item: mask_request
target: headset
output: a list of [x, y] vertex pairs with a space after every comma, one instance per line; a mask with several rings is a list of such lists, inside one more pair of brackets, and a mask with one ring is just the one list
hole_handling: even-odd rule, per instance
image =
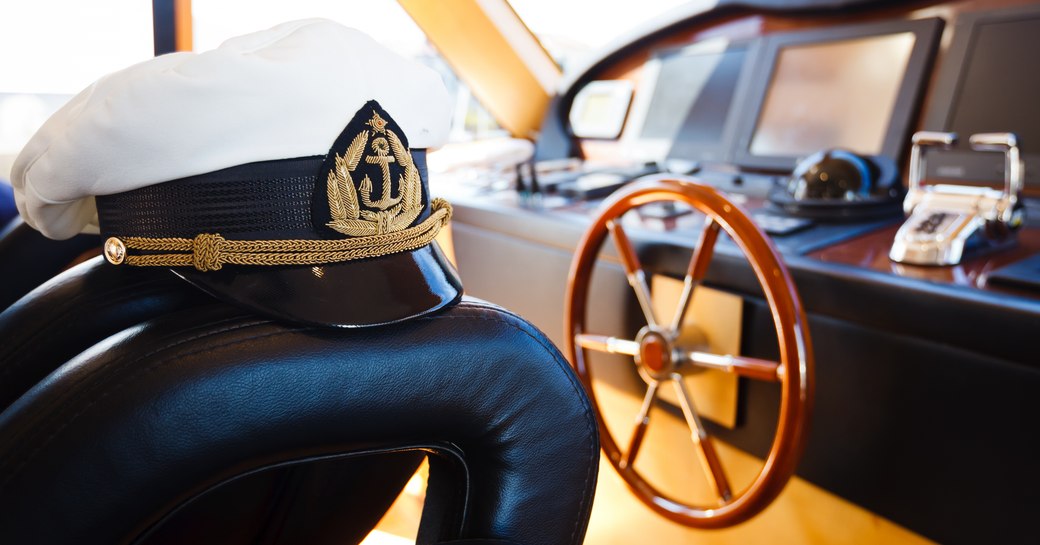
[[770, 192], [769, 200], [772, 205], [791, 215], [822, 220], [859, 220], [901, 215], [904, 189], [898, 182], [899, 175], [897, 166], [891, 158], [879, 155], [865, 156], [843, 149], [828, 149], [814, 153], [800, 161], [785, 184], [781, 183]]

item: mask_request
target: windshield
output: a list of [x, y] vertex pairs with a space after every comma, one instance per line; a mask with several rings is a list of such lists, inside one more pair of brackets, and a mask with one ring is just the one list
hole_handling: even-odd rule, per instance
[[[151, 3], [138, 0], [35, 0], [3, 3], [0, 7], [0, 179], [7, 178], [12, 160], [39, 126], [71, 97], [100, 76], [153, 56]], [[245, 0], [192, 0], [191, 5], [193, 50], [200, 51], [214, 48], [227, 38], [269, 27], [288, 20], [321, 16], [361, 29], [403, 56], [419, 60], [438, 71], [456, 100], [451, 140], [456, 141], [478, 140], [507, 134], [460, 80], [397, 1], [378, 0], [362, 3], [343, 0], [295, 0], [288, 2]], [[641, 0], [637, 2], [611, 2], [608, 9], [598, 0], [510, 0], [511, 6], [563, 70], [579, 65], [620, 35], [688, 0]], [[694, 0], [708, 5], [710, 0]]]
[[75, 94], [102, 75], [153, 56], [151, 3], [138, 0], [112, 0], [85, 2], [70, 0], [31, 0], [0, 2], [0, 184], [6, 180], [15, 156], [44, 121]]
[[508, 0], [516, 12], [566, 73], [569, 69], [580, 66], [590, 57], [619, 37], [667, 11], [684, 4], [703, 5], [704, 9], [714, 4], [716, 0], [644, 0], [620, 2], [604, 2], [600, 0]]

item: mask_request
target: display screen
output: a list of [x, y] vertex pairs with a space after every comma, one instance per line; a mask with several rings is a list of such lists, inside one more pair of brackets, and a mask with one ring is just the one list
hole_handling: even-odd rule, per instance
[[640, 133], [640, 139], [646, 141], [666, 141], [671, 149], [668, 155], [700, 160], [703, 149], [723, 147], [722, 138], [734, 96], [734, 92], [747, 54], [747, 45], [739, 44], [716, 49], [688, 48], [659, 54], [659, 70], [653, 92]]
[[569, 118], [575, 136], [583, 138], [616, 138], [621, 131], [632, 95], [632, 83], [621, 80], [592, 81], [578, 92], [574, 100]]
[[779, 50], [749, 148], [751, 155], [759, 156], [802, 157], [819, 150], [829, 148], [843, 148], [866, 154], [879, 154], [882, 150], [889, 125], [916, 39], [912, 31], [819, 43], [788, 45]]
[[1001, 154], [970, 152], [967, 146], [969, 135], [985, 132], [1014, 132], [1018, 137], [1020, 147], [1027, 164], [1025, 169], [1027, 185], [1037, 188], [1035, 168], [1040, 168], [1040, 107], [1040, 71], [1031, 68], [1033, 56], [1040, 52], [1040, 18], [1033, 17], [1010, 21], [990, 22], [976, 26], [974, 32], [956, 36], [962, 40], [971, 39], [959, 69], [959, 75], [948, 112], [945, 130], [958, 133], [961, 141], [956, 152], [929, 154], [929, 172], [937, 178], [955, 179], [973, 182], [997, 182], [1002, 180], [1004, 163]]
[[581, 114], [583, 118], [595, 120], [600, 120], [607, 116], [610, 111], [613, 100], [612, 96], [605, 93], [593, 95], [589, 97]]
[[975, 45], [968, 61], [959, 95], [952, 112], [950, 130], [965, 135], [983, 132], [1016, 132], [1023, 141], [1040, 143], [1040, 71], [1024, 68], [1011, 61], [1027, 52], [1040, 53], [1040, 20], [1032, 20], [983, 25], [977, 35]]

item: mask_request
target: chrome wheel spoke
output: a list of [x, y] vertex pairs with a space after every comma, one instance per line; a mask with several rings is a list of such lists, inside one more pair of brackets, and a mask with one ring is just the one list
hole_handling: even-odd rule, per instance
[[703, 279], [714, 253], [714, 247], [718, 237], [720, 226], [712, 217], [707, 216], [697, 246], [691, 258], [685, 278], [683, 290], [675, 314], [671, 323], [671, 331], [678, 333], [692, 298], [693, 292]]
[[693, 351], [683, 353], [683, 362], [697, 367], [714, 369], [761, 381], [778, 382], [782, 381], [784, 369], [782, 364], [774, 361], [741, 356], [723, 355]]
[[659, 383], [655, 381], [649, 384], [640, 411], [636, 419], [636, 427], [629, 442], [628, 448], [621, 462], [621, 468], [630, 468], [634, 464], [649, 424], [650, 416], [650, 412], [656, 399], [656, 394]]
[[622, 226], [615, 220], [607, 221], [607, 226], [612, 234], [614, 242], [626, 272], [628, 282], [635, 292], [636, 297], [649, 326], [657, 327], [657, 320], [651, 305], [650, 293], [645, 272], [641, 267], [637, 254]]
[[726, 476], [711, 439], [697, 413], [692, 399], [685, 384], [682, 379], [681, 375], [673, 375], [673, 380], [683, 413], [691, 432], [691, 436], [698, 449], [705, 475], [709, 483], [713, 488], [718, 498], [723, 502], [729, 501], [733, 496]]
[[631, 356], [636, 356], [639, 352], [639, 343], [632, 341], [609, 336], [592, 334], [577, 334], [575, 337], [576, 344], [583, 348], [613, 354], [619, 354]]

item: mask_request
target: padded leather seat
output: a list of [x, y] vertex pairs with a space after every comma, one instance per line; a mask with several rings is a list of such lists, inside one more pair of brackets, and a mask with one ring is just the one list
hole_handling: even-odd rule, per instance
[[100, 255], [101, 242], [98, 235], [81, 234], [66, 240], [50, 240], [17, 217], [0, 232], [0, 281], [0, 312], [35, 288], [77, 262], [80, 257], [89, 251]]
[[[114, 332], [47, 376], [0, 414], [0, 541], [7, 543], [349, 543], [349, 521], [357, 514], [356, 528], [366, 531], [378, 517], [360, 510], [366, 503], [384, 508], [416, 465], [419, 453], [430, 454], [431, 472], [419, 543], [433, 543], [459, 539], [500, 539], [519, 544], [579, 544], [584, 537], [599, 462], [596, 425], [586, 397], [565, 360], [540, 332], [516, 316], [486, 303], [468, 299], [444, 312], [395, 325], [355, 331], [273, 323], [217, 302], [179, 300], [173, 310]], [[72, 273], [115, 285], [122, 269], [97, 265]], [[390, 493], [373, 493], [373, 475]], [[35, 295], [25, 299], [21, 314], [31, 312]], [[60, 332], [52, 329], [51, 342], [58, 342]]]
[[0, 412], [59, 366], [104, 338], [147, 320], [185, 308], [210, 302], [211, 298], [192, 288], [167, 271], [109, 266], [98, 256], [44, 283], [0, 314], [0, 369]]
[[[325, 542], [348, 543], [360, 541], [382, 516], [424, 457], [418, 453], [401, 453], [389, 459], [367, 459], [335, 464], [318, 464], [258, 474], [206, 494], [179, 511], [175, 522], [166, 524], [148, 538], [148, 543], [182, 543], [196, 541], [216, 543], [321, 543]], [[0, 412], [63, 363], [104, 338], [153, 318], [185, 308], [212, 303], [212, 299], [165, 271], [110, 267], [98, 257], [52, 279], [0, 314], [0, 337], [8, 341], [0, 345]], [[356, 486], [369, 491], [364, 497], [335, 494], [339, 487]], [[352, 513], [349, 521], [338, 515], [344, 512]], [[275, 525], [262, 523], [271, 518], [280, 521]]]

